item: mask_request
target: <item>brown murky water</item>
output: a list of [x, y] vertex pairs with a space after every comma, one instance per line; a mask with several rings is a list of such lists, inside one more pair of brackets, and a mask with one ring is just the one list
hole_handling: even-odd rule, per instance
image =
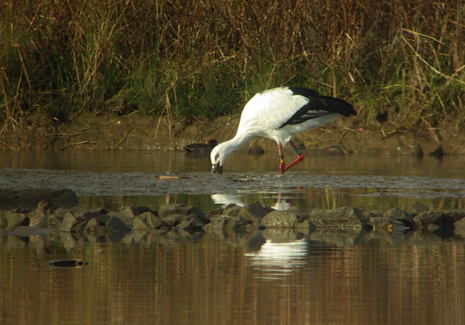
[[[427, 244], [417, 245], [414, 238], [401, 243], [384, 240], [366, 240], [355, 246], [343, 246], [336, 243], [307, 239], [286, 243], [266, 243], [259, 253], [251, 253], [242, 248], [229, 245], [223, 240], [209, 235], [196, 242], [175, 242], [165, 238], [143, 243], [87, 243], [69, 252], [60, 247], [50, 247], [48, 251], [40, 254], [29, 245], [21, 248], [9, 238], [0, 251], [0, 279], [2, 283], [0, 299], [2, 324], [463, 324], [465, 320], [465, 260], [463, 243], [431, 239]], [[86, 267], [74, 269], [49, 268], [41, 264], [46, 260], [64, 256], [81, 257], [90, 263]]]
[[[122, 239], [55, 234], [48, 237], [24, 239], [11, 235], [0, 236], [0, 323], [5, 324], [405, 324], [465, 324], [465, 240], [459, 236], [443, 238], [433, 234], [420, 234], [338, 233], [322, 231], [305, 236], [295, 233], [263, 233], [268, 242], [261, 246], [242, 246], [240, 242], [209, 235], [193, 238], [145, 233], [131, 235]], [[0, 188], [21, 184], [25, 187], [68, 184], [81, 196], [81, 205], [91, 207], [103, 206], [116, 207], [123, 203], [145, 204], [155, 208], [164, 202], [177, 202], [195, 205], [205, 210], [231, 201], [249, 203], [258, 200], [264, 205], [286, 208], [294, 206], [328, 208], [350, 205], [361, 209], [385, 211], [391, 207], [408, 208], [410, 203], [421, 202], [432, 208], [465, 208], [464, 157], [445, 157], [442, 161], [428, 156], [418, 161], [411, 157], [339, 156], [308, 157], [302, 165], [283, 177], [277, 175], [275, 155], [258, 157], [238, 156], [227, 162], [225, 176], [210, 175], [208, 159], [190, 158], [178, 153], [122, 152], [86, 152], [66, 153], [7, 153], [0, 155]], [[81, 259], [90, 264], [77, 268], [61, 268], [45, 266], [45, 262], [59, 259]], [[154, 176], [167, 172], [188, 175], [188, 180], [174, 180], [177, 184], [157, 183]]]

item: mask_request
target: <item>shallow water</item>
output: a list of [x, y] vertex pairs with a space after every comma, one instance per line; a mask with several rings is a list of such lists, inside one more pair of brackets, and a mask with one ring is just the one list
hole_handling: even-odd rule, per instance
[[[124, 238], [83, 236], [56, 234], [42, 238], [20, 238], [13, 235], [0, 235], [0, 324], [320, 324], [465, 324], [465, 240], [458, 235], [446, 238], [430, 233], [395, 234], [372, 232], [322, 230], [309, 234], [286, 231], [275, 232], [268, 230], [263, 233], [266, 243], [244, 244], [244, 238], [221, 238], [212, 234], [194, 237], [171, 234], [135, 233]], [[154, 209], [166, 202], [178, 202], [197, 206], [206, 211], [231, 201], [245, 204], [258, 200], [264, 205], [282, 208], [334, 208], [349, 205], [365, 210], [377, 209], [384, 211], [395, 206], [408, 209], [411, 203], [420, 202], [431, 208], [464, 208], [464, 157], [446, 157], [440, 160], [427, 156], [420, 160], [407, 156], [311, 156], [284, 177], [277, 176], [275, 155], [256, 157], [239, 155], [229, 161], [222, 181], [209, 174], [208, 159], [193, 158], [177, 153], [127, 152], [86, 152], [37, 153], [5, 152], [0, 155], [0, 188], [19, 183], [26, 187], [45, 183], [53, 177], [52, 185], [63, 180], [73, 181], [77, 192], [100, 194], [81, 196], [81, 206], [116, 208], [125, 203], [149, 206]], [[209, 184], [220, 184], [222, 191], [194, 195], [189, 189], [189, 180]], [[48, 267], [44, 263], [58, 259], [80, 259], [90, 264], [77, 268]], [[154, 176], [166, 173], [188, 175], [188, 180], [171, 180], [180, 183], [174, 187], [168, 182], [158, 184]], [[156, 192], [140, 180], [166, 187], [165, 195], [142, 195]], [[191, 194], [169, 193], [170, 189], [180, 187]], [[118, 186], [109, 181], [118, 177], [111, 173], [124, 175]], [[29, 169], [15, 175], [16, 169]], [[123, 195], [127, 188], [134, 195]], [[99, 180], [90, 185], [92, 177]], [[36, 172], [32, 178], [29, 168]]]
[[[427, 242], [419, 238], [404, 240], [367, 238], [356, 245], [349, 246], [327, 240], [304, 238], [290, 242], [267, 242], [259, 252], [253, 252], [212, 235], [207, 235], [195, 241], [155, 237], [148, 241], [136, 242], [83, 242], [69, 252], [61, 246], [48, 247], [45, 251], [36, 249], [35, 243], [22, 244], [15, 238], [7, 238], [0, 252], [0, 279], [2, 283], [0, 302], [2, 324], [257, 324], [462, 324], [465, 319], [465, 273], [464, 246], [462, 241], [448, 241], [432, 238]], [[52, 268], [42, 265], [45, 261], [66, 257], [80, 258], [90, 263], [80, 268]]]
[[[43, 152], [5, 152], [0, 157], [0, 188], [15, 187], [66, 187], [75, 190], [81, 198], [81, 205], [88, 207], [105, 207], [115, 209], [126, 203], [146, 205], [155, 210], [161, 204], [171, 202], [195, 205], [206, 211], [227, 203], [246, 204], [258, 201], [263, 205], [284, 209], [293, 207], [306, 208], [331, 208], [343, 206], [353, 206], [365, 210], [375, 210], [385, 211], [395, 206], [406, 209], [413, 203], [422, 202], [431, 209], [442, 208], [459, 208], [465, 206], [465, 156], [449, 156], [439, 159], [429, 156], [419, 159], [410, 156], [368, 155], [319, 155], [309, 152], [304, 160], [283, 176], [277, 174], [277, 159], [273, 152], [257, 157], [244, 154], [233, 154], [226, 163], [224, 175], [210, 175], [210, 159], [190, 157], [181, 152], [108, 151]], [[185, 180], [157, 180], [157, 175], [185, 175]], [[12, 173], [5, 168], [26, 169]], [[293, 157], [288, 151], [287, 156]]]

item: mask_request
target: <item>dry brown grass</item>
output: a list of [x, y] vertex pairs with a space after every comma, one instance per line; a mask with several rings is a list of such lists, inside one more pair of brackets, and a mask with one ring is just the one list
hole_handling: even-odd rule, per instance
[[123, 90], [131, 106], [148, 112], [196, 117], [211, 117], [236, 112], [249, 97], [259, 90], [284, 85], [300, 85], [319, 89], [322, 93], [349, 98], [368, 121], [384, 111], [389, 111], [389, 120], [399, 126], [423, 124], [432, 128], [445, 119], [456, 118], [458, 124], [464, 123], [465, 79], [465, 19], [465, 7], [461, 0], [433, 1], [330, 1], [278, 0], [270, 1], [204, 0], [194, 1], [172, 0], [64, 0], [5, 0], [0, 6], [0, 95], [2, 99], [0, 117], [6, 130], [25, 114], [41, 111], [62, 121], [78, 111], [103, 111], [104, 101]]

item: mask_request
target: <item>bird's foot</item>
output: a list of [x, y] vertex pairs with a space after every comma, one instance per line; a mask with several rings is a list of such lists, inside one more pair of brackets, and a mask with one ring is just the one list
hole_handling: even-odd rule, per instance
[[289, 169], [304, 159], [304, 158], [303, 154], [299, 154], [293, 162], [286, 166], [285, 167], [283, 171], [283, 172]]

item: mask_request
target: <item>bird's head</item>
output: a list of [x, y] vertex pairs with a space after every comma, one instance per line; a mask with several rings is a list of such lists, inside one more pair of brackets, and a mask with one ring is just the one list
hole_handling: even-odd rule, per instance
[[222, 174], [222, 165], [224, 160], [222, 157], [222, 150], [219, 149], [222, 149], [218, 146], [217, 146], [212, 149], [210, 157], [211, 159], [212, 167], [212, 171], [210, 172], [215, 173]]
[[213, 148], [210, 155], [212, 166], [212, 173], [222, 174], [222, 168], [225, 161], [230, 154], [236, 150], [242, 145], [241, 143], [237, 144], [237, 140], [235, 138], [217, 145]]

